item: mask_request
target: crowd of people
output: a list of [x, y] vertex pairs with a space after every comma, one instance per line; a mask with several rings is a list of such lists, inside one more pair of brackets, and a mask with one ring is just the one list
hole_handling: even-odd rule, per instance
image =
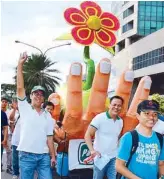
[[[126, 179], [157, 179], [164, 175], [164, 134], [163, 129], [164, 123], [162, 120], [158, 120], [159, 106], [158, 102], [151, 100], [143, 100], [138, 106], [136, 115], [139, 123], [135, 130], [125, 133], [122, 137], [120, 136], [123, 126], [123, 121], [119, 116], [124, 103], [122, 96], [113, 96], [110, 100], [109, 110], [105, 112], [101, 113], [94, 117], [87, 130], [85, 136], [85, 140], [91, 154], [91, 160], [94, 159], [93, 174], [93, 179], [103, 179], [105, 175], [109, 179]], [[3, 149], [6, 149], [7, 167], [6, 172], [12, 174], [14, 179], [34, 179], [35, 172], [39, 179], [52, 179], [52, 172], [51, 168], [56, 165], [56, 156], [57, 152], [54, 146], [54, 140], [60, 144], [64, 141], [54, 135], [55, 127], [61, 127], [61, 123], [56, 124], [55, 120], [51, 116], [54, 107], [53, 103], [49, 102], [44, 103], [45, 95], [45, 89], [41, 86], [34, 86], [30, 93], [31, 105], [27, 101], [24, 85], [23, 70], [23, 66], [27, 58], [27, 54], [23, 53], [20, 57], [17, 69], [17, 98], [13, 98], [11, 109], [8, 108], [8, 100], [5, 96], [1, 98], [1, 160], [3, 155]], [[1, 161], [1, 170], [3, 170], [3, 164]], [[92, 141], [93, 136], [95, 136], [94, 143]]]
[[[136, 116], [139, 121], [139, 123], [135, 130], [125, 133], [120, 139], [120, 134], [123, 126], [123, 122], [119, 115], [123, 106], [124, 101], [122, 97], [118, 96], [111, 97], [110, 103], [109, 110], [97, 115], [91, 122], [85, 135], [85, 140], [91, 153], [90, 160], [94, 159], [93, 179], [103, 179], [105, 175], [109, 179], [157, 179], [164, 176], [164, 137], [163, 139], [164, 132], [164, 123], [158, 119], [159, 109], [159, 105], [157, 101], [151, 100], [145, 100], [140, 103], [137, 108], [137, 112]], [[92, 145], [92, 137], [95, 136], [94, 142]]]

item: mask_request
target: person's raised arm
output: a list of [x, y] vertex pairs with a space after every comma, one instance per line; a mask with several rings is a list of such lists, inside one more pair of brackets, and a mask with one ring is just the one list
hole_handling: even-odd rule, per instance
[[25, 51], [22, 55], [21, 53], [20, 56], [18, 63], [17, 70], [17, 94], [18, 98], [22, 99], [25, 98], [25, 92], [24, 85], [23, 70], [23, 66], [28, 57]]

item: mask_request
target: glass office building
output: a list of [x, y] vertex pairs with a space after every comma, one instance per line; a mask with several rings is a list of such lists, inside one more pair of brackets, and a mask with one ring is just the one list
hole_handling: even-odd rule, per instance
[[145, 36], [146, 36], [164, 27], [164, 1], [139, 1], [138, 8], [138, 35]]
[[152, 51], [147, 52], [147, 53], [141, 55], [134, 58], [133, 59], [133, 70], [136, 70], [150, 66], [160, 63], [164, 62], [164, 47], [163, 47], [156, 49]]

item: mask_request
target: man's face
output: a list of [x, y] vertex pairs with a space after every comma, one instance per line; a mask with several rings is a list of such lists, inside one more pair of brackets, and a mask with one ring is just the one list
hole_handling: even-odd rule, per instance
[[47, 105], [46, 108], [47, 111], [52, 115], [53, 110], [54, 110], [53, 106], [49, 105]]
[[7, 109], [8, 101], [4, 99], [2, 100], [1, 101], [1, 108], [3, 109]]
[[141, 111], [141, 113], [136, 115], [138, 116], [137, 117], [141, 125], [148, 128], [152, 128], [156, 123], [158, 120], [158, 113], [154, 111], [150, 110], [151, 111]]
[[111, 101], [109, 108], [109, 111], [111, 115], [115, 115], [115, 116], [119, 115], [119, 114], [121, 111], [123, 105], [122, 100], [115, 98]]
[[36, 106], [37, 107], [41, 107], [41, 106], [44, 101], [44, 92], [40, 90], [36, 90], [38, 91], [34, 91], [31, 95], [31, 98], [32, 104]]

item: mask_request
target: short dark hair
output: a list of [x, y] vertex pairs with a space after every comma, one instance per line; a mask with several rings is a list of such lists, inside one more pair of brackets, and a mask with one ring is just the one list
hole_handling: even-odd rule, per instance
[[53, 103], [49, 101], [48, 101], [44, 103], [43, 107], [46, 108], [48, 106], [52, 106], [54, 110], [54, 106], [55, 107]]
[[124, 103], [124, 99], [120, 96], [116, 95], [110, 98], [110, 102], [111, 104], [112, 100], [116, 99], [120, 99], [122, 102], [123, 105]]
[[9, 98], [5, 96], [2, 96], [1, 98], [1, 102], [3, 100], [7, 100], [5, 101], [10, 102]]

